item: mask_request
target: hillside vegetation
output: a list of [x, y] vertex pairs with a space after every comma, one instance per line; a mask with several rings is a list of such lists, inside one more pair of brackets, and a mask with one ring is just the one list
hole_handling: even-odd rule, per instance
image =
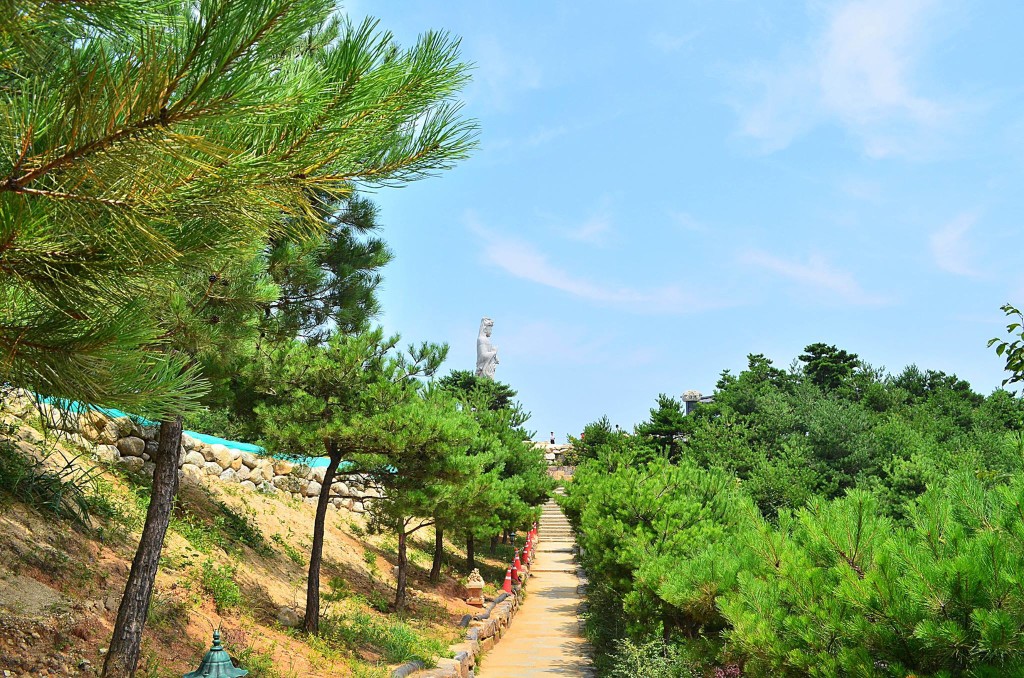
[[[184, 483], [176, 501], [147, 622], [138, 676], [166, 678], [194, 670], [209, 646], [213, 628], [220, 628], [230, 654], [256, 678], [315, 676], [387, 676], [392, 666], [416, 658], [430, 662], [461, 637], [458, 621], [471, 610], [464, 602], [465, 553], [456, 545], [445, 543], [445, 556], [436, 585], [428, 577], [435, 544], [430, 529], [410, 542], [409, 603], [401, 614], [394, 611], [396, 539], [372, 530], [363, 516], [345, 511], [329, 512], [324, 549], [321, 633], [312, 637], [286, 625], [296, 623], [304, 597], [315, 502], [250, 491], [214, 478], [198, 483]], [[4, 415], [4, 433], [0, 440], [0, 668], [19, 676], [98, 675], [148, 502], [149, 478], [119, 463], [107, 466], [93, 461], [85, 450]], [[475, 557], [493, 595], [512, 547], [500, 544]]]

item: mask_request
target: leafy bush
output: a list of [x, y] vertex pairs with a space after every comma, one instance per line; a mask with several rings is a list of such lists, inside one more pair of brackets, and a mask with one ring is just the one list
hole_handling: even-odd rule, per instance
[[75, 465], [75, 461], [62, 458], [58, 462], [54, 453], [45, 453], [41, 459], [33, 459], [16, 448], [14, 444], [4, 441], [0, 445], [0, 491], [37, 509], [71, 520], [82, 526], [90, 525], [90, 516], [93, 505], [90, 501], [93, 491], [95, 474], [83, 470]]
[[210, 594], [219, 611], [238, 606], [243, 601], [239, 586], [235, 583], [236, 569], [230, 565], [217, 566], [212, 560], [206, 559], [201, 563], [200, 582], [204, 589]]
[[382, 619], [357, 607], [361, 601], [355, 596], [345, 608], [325, 615], [321, 621], [321, 635], [333, 643], [354, 649], [368, 647], [380, 653], [387, 663], [401, 663], [417, 659], [432, 667], [436, 656], [449, 656], [449, 649], [440, 641], [422, 636], [405, 622]]
[[239, 666], [247, 670], [249, 678], [281, 678], [281, 674], [277, 670], [274, 665], [273, 655], [269, 652], [261, 651], [251, 646], [238, 650], [229, 647], [230, 654], [235, 660]]
[[636, 644], [629, 640], [623, 640], [618, 642], [614, 656], [614, 663], [607, 675], [611, 678], [698, 678], [704, 674], [699, 669], [685, 665], [679, 658], [677, 649], [660, 641], [653, 641], [641, 644]]
[[306, 565], [304, 557], [300, 551], [286, 541], [278, 534], [274, 534], [271, 538], [274, 542], [281, 546], [287, 557], [297, 565], [302, 566]]
[[229, 506], [221, 502], [216, 502], [221, 514], [215, 517], [214, 522], [217, 531], [232, 541], [246, 545], [259, 554], [265, 556], [272, 555], [273, 551], [260, 530], [250, 516], [241, 514]]

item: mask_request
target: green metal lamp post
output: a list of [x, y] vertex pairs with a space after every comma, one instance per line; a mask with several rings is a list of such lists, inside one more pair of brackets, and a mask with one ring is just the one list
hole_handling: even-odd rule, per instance
[[215, 630], [213, 636], [213, 646], [203, 659], [198, 669], [192, 672], [184, 674], [184, 678], [236, 678], [248, 675], [247, 670], [234, 667], [229, 655], [221, 646], [219, 630]]

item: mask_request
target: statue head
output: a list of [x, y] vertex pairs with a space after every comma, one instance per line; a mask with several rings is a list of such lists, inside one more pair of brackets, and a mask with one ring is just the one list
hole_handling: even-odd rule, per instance
[[493, 320], [487, 317], [483, 317], [481, 321], [479, 332], [479, 335], [490, 337], [492, 332], [493, 326]]

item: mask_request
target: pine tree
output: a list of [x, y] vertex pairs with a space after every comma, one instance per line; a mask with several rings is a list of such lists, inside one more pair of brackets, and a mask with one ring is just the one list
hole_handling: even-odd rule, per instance
[[408, 403], [415, 402], [422, 385], [418, 377], [430, 377], [446, 356], [446, 347], [428, 344], [410, 348], [408, 356], [395, 352], [399, 336], [386, 337], [379, 328], [354, 335], [335, 334], [324, 345], [311, 345], [296, 341], [282, 349], [283, 354], [275, 359], [276, 370], [274, 378], [276, 397], [258, 408], [273, 449], [303, 457], [327, 455], [329, 461], [318, 499], [307, 583], [305, 629], [312, 634], [319, 630], [319, 579], [325, 519], [333, 482], [341, 462], [345, 461], [349, 472], [367, 475], [371, 483], [384, 490], [401, 479], [392, 477], [406, 465], [392, 455], [405, 451], [409, 443], [397, 428], [403, 415], [414, 417], [423, 414]]
[[[472, 142], [473, 125], [462, 120], [452, 99], [467, 78], [456, 41], [443, 34], [427, 33], [410, 49], [402, 50], [370, 20], [356, 27], [332, 18], [333, 3], [317, 0], [171, 2], [139, 0], [123, 3], [92, 2], [87, 10], [72, 5], [25, 1], [8, 3], [0, 21], [0, 136], [5, 142], [0, 174], [0, 343], [5, 355], [0, 379], [50, 395], [131, 409], [170, 421], [162, 456], [176, 455], [177, 415], [191, 407], [204, 386], [193, 356], [168, 339], [161, 301], [177, 297], [184, 271], [209, 272], [276, 234], [299, 236], [314, 231], [320, 218], [309, 195], [349, 196], [356, 181], [388, 186], [423, 177], [465, 156]], [[128, 675], [134, 672], [150, 585], [143, 582], [121, 612], [106, 663], [106, 675]], [[154, 490], [139, 577], [152, 579], [174, 488], [173, 481]]]

